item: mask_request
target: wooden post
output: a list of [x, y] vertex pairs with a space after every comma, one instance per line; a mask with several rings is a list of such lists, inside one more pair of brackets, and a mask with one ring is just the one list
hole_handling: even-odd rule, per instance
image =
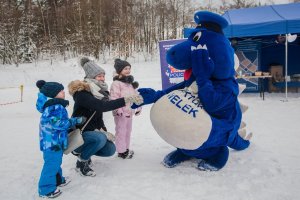
[[23, 102], [23, 92], [24, 86], [22, 85], [20, 85], [21, 95], [21, 102]]

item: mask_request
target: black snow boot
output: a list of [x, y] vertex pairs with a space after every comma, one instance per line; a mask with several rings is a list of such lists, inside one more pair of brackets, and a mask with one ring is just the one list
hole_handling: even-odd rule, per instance
[[82, 175], [85, 176], [89, 176], [93, 177], [97, 175], [96, 174], [90, 167], [88, 161], [85, 161], [77, 160], [76, 166], [76, 170]]
[[118, 153], [118, 157], [125, 159], [131, 159], [133, 157], [134, 153], [134, 151], [127, 149], [126, 151], [122, 153]]
[[42, 198], [51, 198], [49, 199], [54, 198], [55, 198], [59, 196], [59, 194], [60, 196], [62, 192], [58, 189], [56, 189], [56, 190], [45, 195], [38, 195]]

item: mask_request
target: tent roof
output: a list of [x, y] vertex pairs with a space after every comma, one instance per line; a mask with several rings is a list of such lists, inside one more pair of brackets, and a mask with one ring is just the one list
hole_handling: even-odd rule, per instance
[[250, 8], [227, 10], [222, 17], [226, 18], [230, 25], [224, 30], [225, 35], [230, 38], [235, 37], [257, 36], [268, 35], [282, 34], [293, 33], [300, 33], [300, 3], [293, 3], [287, 4], [265, 6]]

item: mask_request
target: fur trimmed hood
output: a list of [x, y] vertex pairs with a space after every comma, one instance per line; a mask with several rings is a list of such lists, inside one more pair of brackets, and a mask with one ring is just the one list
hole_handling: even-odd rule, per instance
[[81, 91], [85, 90], [89, 92], [91, 92], [91, 90], [89, 84], [83, 81], [77, 80], [70, 82], [68, 86], [69, 93], [72, 97], [77, 91]]

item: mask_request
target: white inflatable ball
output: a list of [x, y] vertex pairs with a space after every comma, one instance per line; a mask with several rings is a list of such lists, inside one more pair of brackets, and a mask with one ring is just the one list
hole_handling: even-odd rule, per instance
[[212, 128], [212, 122], [210, 117], [203, 108], [197, 94], [193, 93], [190, 89], [186, 88], [187, 89], [177, 90], [173, 91], [166, 95], [162, 97], [153, 105], [151, 109], [150, 116], [151, 121], [154, 128], [161, 138], [171, 145], [175, 147], [185, 149], [192, 150], [196, 149], [202, 145], [208, 138]]

